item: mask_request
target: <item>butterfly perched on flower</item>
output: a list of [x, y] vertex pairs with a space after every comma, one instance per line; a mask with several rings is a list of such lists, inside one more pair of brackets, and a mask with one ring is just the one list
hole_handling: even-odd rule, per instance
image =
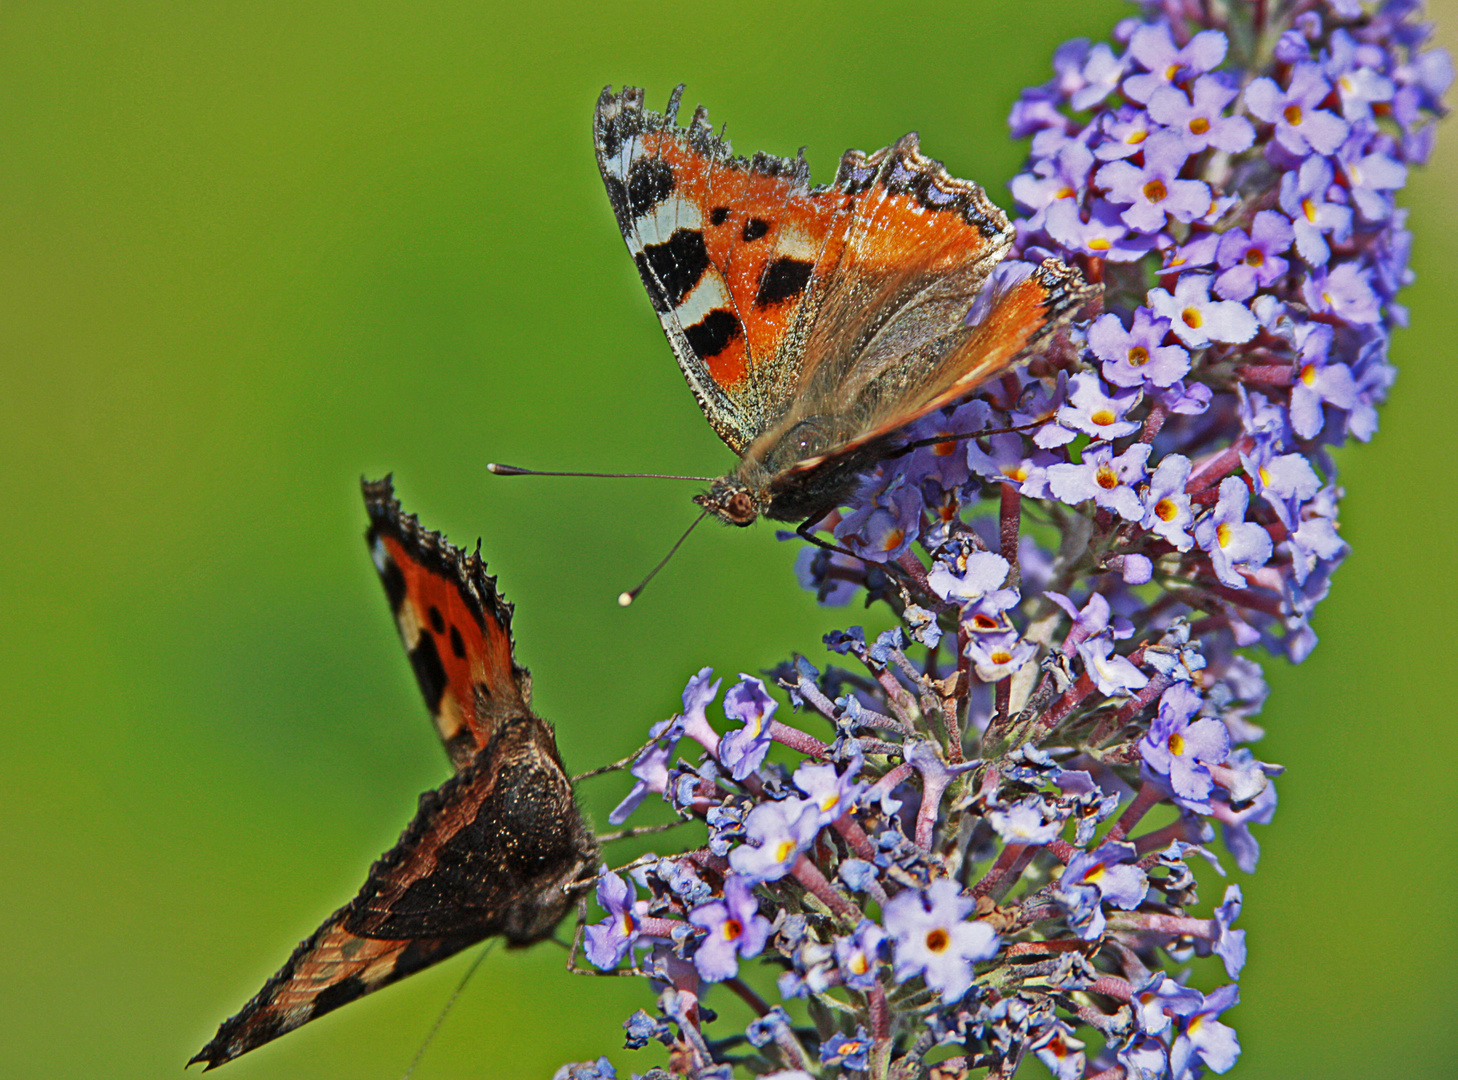
[[791, 160], [765, 155], [737, 159], [699, 106], [686, 126], [677, 124], [681, 85], [662, 114], [644, 110], [641, 89], [603, 90], [593, 124], [598, 162], [618, 224], [685, 377], [712, 427], [742, 460], [735, 472], [720, 479], [695, 501], [728, 524], [748, 525], [761, 515], [784, 521], [815, 521], [844, 500], [860, 474], [893, 449], [898, 432], [927, 413], [958, 400], [1032, 353], [1094, 293], [1077, 271], [1053, 258], [1037, 264], [1003, 262], [1015, 237], [1009, 221], [974, 182], [953, 178], [920, 151], [915, 133], [871, 155], [848, 150], [831, 185], [812, 188], [803, 155]]
[[375, 863], [357, 897], [325, 920], [239, 1013], [224, 1022], [213, 1039], [191, 1060], [213, 1068], [374, 990], [423, 969], [489, 937], [502, 936], [512, 945], [527, 945], [550, 935], [580, 894], [596, 881], [598, 843], [581, 818], [549, 724], [530, 711], [530, 673], [516, 663], [511, 628], [512, 606], [503, 600], [478, 553], [467, 555], [402, 511], [388, 479], [362, 485], [371, 524], [366, 539], [412, 667], [455, 773], [442, 786], [421, 796], [418, 811], [396, 845]]

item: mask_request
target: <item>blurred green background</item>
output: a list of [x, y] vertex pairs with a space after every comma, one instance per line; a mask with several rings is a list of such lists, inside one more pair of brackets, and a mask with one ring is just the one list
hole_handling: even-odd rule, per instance
[[[1002, 201], [1023, 150], [1006, 139], [1003, 118], [1020, 87], [1046, 79], [1052, 50], [1063, 38], [1108, 35], [1121, 3], [810, 4], [127, 3], [9, 3], [0, 8], [0, 426], [8, 505], [0, 563], [1, 923], [12, 938], [0, 963], [0, 1076], [171, 1077], [327, 913], [348, 898], [412, 813], [418, 793], [446, 776], [362, 542], [358, 477], [393, 470], [405, 505], [464, 545], [478, 536], [517, 611], [518, 646], [572, 769], [628, 753], [700, 665], [756, 672], [858, 616], [817, 608], [788, 575], [794, 552], [769, 530], [701, 529], [635, 609], [613, 604], [691, 519], [691, 484], [491, 479], [484, 463], [718, 473], [732, 462], [686, 392], [614, 225], [591, 154], [590, 111], [603, 84], [643, 84], [656, 108], [680, 80], [743, 151], [806, 152], [822, 180], [846, 146], [874, 149], [917, 127], [927, 149]], [[1345, 454], [1345, 534], [1355, 549], [1315, 622], [1323, 644], [1301, 669], [1275, 662], [1261, 757], [1289, 765], [1258, 875], [1245, 882], [1251, 960], [1237, 1011], [1244, 1077], [1451, 1076], [1455, 1010], [1454, 707], [1442, 686], [1456, 666], [1454, 474], [1441, 432], [1452, 429], [1458, 131], [1405, 194], [1415, 237], [1411, 327], [1395, 340], [1402, 372], [1377, 443]], [[660, 1058], [621, 1051], [620, 1021], [651, 998], [639, 981], [572, 978], [551, 944], [489, 956], [417, 1076], [528, 1078], [600, 1052], [639, 1072]], [[399, 1076], [468, 961], [460, 956], [228, 1065], [233, 1078]], [[627, 786], [621, 777], [591, 782], [583, 799], [599, 823]], [[1451, 43], [1458, 3], [1431, 4]]]

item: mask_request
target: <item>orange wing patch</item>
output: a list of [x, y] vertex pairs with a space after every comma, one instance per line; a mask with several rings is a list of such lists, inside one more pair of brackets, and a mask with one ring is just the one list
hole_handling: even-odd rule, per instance
[[403, 514], [387, 479], [364, 487], [371, 525], [366, 537], [404, 646], [439, 735], [456, 769], [463, 768], [488, 741], [501, 718], [528, 712], [530, 676], [514, 659], [510, 623], [512, 608], [500, 596], [478, 553], [467, 555], [445, 542], [439, 534], [423, 529], [414, 515]]

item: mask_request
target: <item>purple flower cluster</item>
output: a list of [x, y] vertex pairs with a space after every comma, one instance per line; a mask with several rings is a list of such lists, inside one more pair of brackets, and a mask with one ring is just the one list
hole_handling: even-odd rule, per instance
[[[607, 917], [584, 932], [588, 961], [653, 979], [659, 1016], [639, 1013], [627, 1022], [628, 1046], [665, 1043], [672, 1076], [915, 1076], [930, 1066], [1008, 1077], [1030, 1051], [1057, 1077], [1195, 1077], [1232, 1068], [1241, 1047], [1222, 1015], [1236, 1004], [1245, 951], [1239, 887], [1202, 907], [1189, 857], [1254, 871], [1260, 850], [1250, 827], [1272, 820], [1278, 769], [1251, 753], [1266, 688], [1251, 645], [1300, 662], [1316, 644], [1309, 618], [1346, 550], [1335, 521], [1341, 491], [1328, 447], [1371, 438], [1390, 381], [1389, 335], [1406, 320], [1395, 294], [1410, 279], [1406, 214], [1394, 201], [1410, 165], [1426, 161], [1452, 68], [1445, 53], [1427, 49], [1418, 0], [1291, 0], [1213, 5], [1184, 0], [1149, 0], [1104, 43], [1070, 42], [1055, 54], [1053, 80], [1022, 95], [1010, 120], [1032, 155], [1011, 189], [1022, 214], [1013, 261], [1061, 257], [1102, 287], [1102, 301], [1023, 368], [909, 431], [918, 448], [880, 463], [845, 510], [820, 523], [840, 550], [806, 549], [797, 574], [824, 604], [885, 601], [902, 624], [871, 641], [856, 627], [825, 639], [847, 666], [819, 670], [801, 657], [773, 672], [790, 708], [747, 675], [723, 693], [724, 735], [707, 716], [721, 685], [706, 667], [687, 685], [683, 714], [655, 726], [616, 822], [652, 795], [708, 829], [703, 847], [603, 873], [597, 899]], [[748, 1004], [757, 1017], [745, 1032], [710, 1039], [704, 997], [716, 983]], [[774, 966], [778, 1005], [741, 974], [750, 961]], [[1187, 985], [1193, 966], [1228, 981], [1207, 995]], [[612, 1075], [606, 1061], [581, 1065], [582, 1075]]]

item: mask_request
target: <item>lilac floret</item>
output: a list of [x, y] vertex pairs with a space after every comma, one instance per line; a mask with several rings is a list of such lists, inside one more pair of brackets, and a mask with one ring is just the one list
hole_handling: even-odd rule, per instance
[[1217, 295], [1230, 300], [1246, 301], [1260, 288], [1268, 288], [1288, 272], [1289, 263], [1281, 255], [1292, 246], [1294, 235], [1290, 220], [1282, 214], [1269, 209], [1256, 213], [1249, 235], [1241, 228], [1232, 228], [1221, 236], [1217, 257], [1222, 271], [1213, 286]]
[[1131, 262], [1141, 258], [1155, 246], [1156, 237], [1134, 230], [1125, 220], [1119, 208], [1106, 200], [1097, 199], [1089, 210], [1082, 210], [1076, 201], [1069, 199], [1054, 203], [1048, 209], [1043, 223], [1049, 235], [1059, 244], [1071, 251], [1116, 262]]
[[1143, 393], [1137, 388], [1119, 388], [1110, 393], [1105, 391], [1097, 374], [1090, 372], [1080, 372], [1071, 379], [1068, 402], [1059, 409], [1057, 416], [1059, 423], [1065, 427], [1088, 434], [1099, 440], [1111, 441], [1138, 432], [1141, 424], [1136, 420], [1126, 419], [1126, 414], [1140, 402]]
[[906, 888], [889, 900], [884, 910], [884, 925], [895, 943], [894, 977], [900, 983], [920, 973], [929, 987], [940, 992], [944, 1001], [950, 1002], [961, 998], [972, 985], [973, 963], [990, 959], [998, 952], [999, 936], [988, 923], [978, 920], [966, 921], [974, 906], [972, 899], [962, 894], [956, 883], [940, 877], [925, 890]]
[[1148, 111], [1154, 120], [1179, 132], [1185, 151], [1191, 155], [1213, 146], [1226, 152], [1235, 153], [1248, 149], [1254, 141], [1254, 129], [1244, 117], [1223, 115], [1224, 110], [1238, 94], [1238, 89], [1212, 74], [1196, 79], [1190, 92], [1171, 86], [1161, 87], [1149, 98]]
[[852, 809], [864, 785], [854, 780], [855, 764], [838, 775], [832, 764], [805, 763], [794, 772], [793, 782], [808, 798], [809, 803], [821, 826], [831, 823]]
[[655, 724], [650, 730], [650, 737], [653, 741], [635, 760], [630, 769], [631, 775], [635, 777], [635, 783], [629, 793], [609, 815], [608, 819], [611, 824], [622, 824], [650, 793], [663, 794], [667, 788], [669, 773], [667, 766], [683, 733], [683, 717], [675, 716]]
[[1170, 454], [1161, 459], [1143, 496], [1145, 514], [1140, 523], [1145, 528], [1156, 534], [1182, 552], [1190, 550], [1195, 540], [1188, 530], [1194, 518], [1191, 500], [1185, 489], [1192, 467], [1190, 460], [1182, 455]]
[[1184, 222], [1191, 222], [1207, 213], [1211, 206], [1211, 190], [1204, 181], [1180, 179], [1178, 174], [1189, 155], [1180, 136], [1171, 132], [1158, 132], [1145, 141], [1143, 148], [1144, 163], [1142, 167], [1125, 160], [1114, 161], [1101, 167], [1095, 177], [1096, 185], [1107, 190], [1109, 200], [1116, 205], [1127, 206], [1120, 214], [1127, 224], [1146, 233], [1158, 232], [1169, 218]]
[[734, 847], [729, 854], [729, 862], [734, 871], [752, 882], [775, 881], [787, 874], [801, 855], [813, 842], [820, 828], [819, 815], [810, 800], [787, 799], [777, 802], [761, 803], [752, 809], [745, 820], [747, 842]]
[[602, 970], [610, 970], [620, 963], [638, 937], [640, 920], [647, 910], [647, 901], [636, 901], [633, 886], [620, 875], [604, 871], [600, 877], [597, 890], [597, 902], [608, 914], [603, 922], [585, 928], [586, 954], [589, 961]]
[[1209, 294], [1213, 278], [1207, 274], [1186, 273], [1179, 278], [1173, 294], [1162, 288], [1151, 289], [1148, 294], [1148, 303], [1156, 315], [1169, 320], [1173, 332], [1190, 348], [1198, 348], [1215, 342], [1238, 343], [1247, 341], [1254, 336], [1258, 328], [1255, 318], [1244, 305], [1235, 301], [1211, 299]]
[[1294, 67], [1288, 88], [1283, 89], [1272, 79], [1265, 77], [1257, 78], [1245, 89], [1244, 102], [1248, 110], [1259, 119], [1274, 124], [1276, 141], [1293, 154], [1305, 155], [1310, 148], [1321, 154], [1332, 154], [1346, 138], [1348, 125], [1340, 116], [1317, 107], [1332, 91], [1318, 64], [1304, 63]]
[[1226, 35], [1216, 30], [1206, 30], [1195, 34], [1183, 48], [1178, 48], [1166, 24], [1143, 25], [1135, 31], [1130, 41], [1129, 55], [1149, 73], [1129, 76], [1123, 83], [1124, 92], [1134, 101], [1147, 102], [1159, 88], [1212, 70], [1223, 62], [1227, 47]]
[[1174, 1076], [1192, 1075], [1196, 1059], [1217, 1073], [1224, 1073], [1233, 1067], [1240, 1055], [1240, 1045], [1233, 1028], [1215, 1019], [1225, 1010], [1239, 1002], [1238, 988], [1233, 984], [1229, 984], [1204, 997], [1200, 1005], [1186, 1017], [1183, 1027], [1170, 1051], [1170, 1066]]
[[1068, 864], [1054, 888], [1053, 896], [1064, 907], [1070, 924], [1083, 940], [1095, 940], [1104, 934], [1106, 921], [1102, 908], [1105, 903], [1124, 910], [1132, 910], [1142, 903], [1148, 889], [1148, 878], [1144, 871], [1132, 863], [1136, 855], [1133, 845], [1125, 843], [1108, 843], [1093, 852], [1079, 852]]
[[1093, 322], [1087, 332], [1089, 348], [1102, 363], [1102, 374], [1108, 382], [1121, 387], [1169, 387], [1190, 371], [1189, 354], [1182, 346], [1162, 343], [1170, 329], [1169, 319], [1155, 317], [1149, 309], [1140, 306], [1134, 313], [1132, 327], [1126, 330], [1121, 319], [1113, 313], [1103, 315]]
[[720, 762], [729, 769], [734, 779], [742, 780], [759, 767], [770, 746], [770, 724], [778, 703], [767, 694], [762, 680], [741, 674], [741, 681], [725, 693], [724, 707], [726, 715], [741, 722], [744, 726], [724, 736], [719, 743]]
[[1226, 477], [1220, 485], [1218, 502], [1212, 513], [1196, 525], [1195, 538], [1200, 547], [1210, 554], [1216, 575], [1225, 584], [1235, 588], [1246, 588], [1247, 582], [1237, 568], [1255, 569], [1265, 565], [1273, 555], [1273, 545], [1268, 531], [1260, 525], [1245, 520], [1249, 499], [1249, 490], [1244, 480], [1237, 477]]
[[1114, 652], [1114, 645], [1109, 634], [1100, 634], [1078, 643], [1077, 652], [1084, 662], [1086, 670], [1101, 695], [1113, 697], [1124, 696], [1148, 685], [1148, 677], [1126, 657]]
[[884, 930], [877, 924], [868, 920], [862, 920], [851, 936], [837, 939], [835, 945], [836, 964], [841, 973], [843, 982], [851, 988], [864, 991], [872, 988], [877, 983], [877, 969], [880, 962], [883, 945], [889, 940]]
[[1140, 740], [1139, 749], [1148, 775], [1165, 781], [1179, 805], [1201, 812], [1209, 812], [1209, 798], [1214, 785], [1208, 766], [1224, 763], [1230, 752], [1230, 735], [1222, 722], [1209, 718], [1193, 719], [1203, 703], [1199, 694], [1187, 683], [1179, 682], [1163, 693], [1157, 715], [1148, 733]]
[[1108, 442], [1087, 447], [1082, 454], [1082, 463], [1051, 465], [1048, 470], [1050, 489], [1055, 497], [1064, 503], [1075, 504], [1091, 499], [1101, 508], [1112, 510], [1127, 520], [1138, 521], [1143, 517], [1143, 508], [1133, 486], [1141, 482], [1146, 476], [1146, 463], [1153, 449], [1147, 444], [1135, 443], [1116, 457]]
[[711, 982], [722, 981], [736, 976], [740, 957], [750, 958], [760, 953], [771, 931], [770, 921], [759, 914], [759, 905], [750, 883], [743, 878], [732, 875], [724, 880], [723, 898], [700, 905], [689, 914], [689, 922], [707, 931], [694, 952], [694, 964], [703, 978]]
[[1302, 295], [1311, 310], [1319, 314], [1330, 314], [1352, 325], [1358, 326], [1376, 324], [1381, 318], [1381, 305], [1365, 268], [1355, 261], [1341, 262], [1327, 270], [1314, 270], [1303, 284]]
[[1279, 200], [1281, 208], [1292, 220], [1296, 250], [1308, 264], [1314, 267], [1324, 266], [1331, 257], [1327, 234], [1335, 242], [1345, 242], [1350, 236], [1353, 215], [1350, 207], [1332, 197], [1336, 192], [1333, 187], [1334, 177], [1331, 165], [1323, 157], [1306, 159], [1297, 171], [1284, 173], [1281, 179]]

